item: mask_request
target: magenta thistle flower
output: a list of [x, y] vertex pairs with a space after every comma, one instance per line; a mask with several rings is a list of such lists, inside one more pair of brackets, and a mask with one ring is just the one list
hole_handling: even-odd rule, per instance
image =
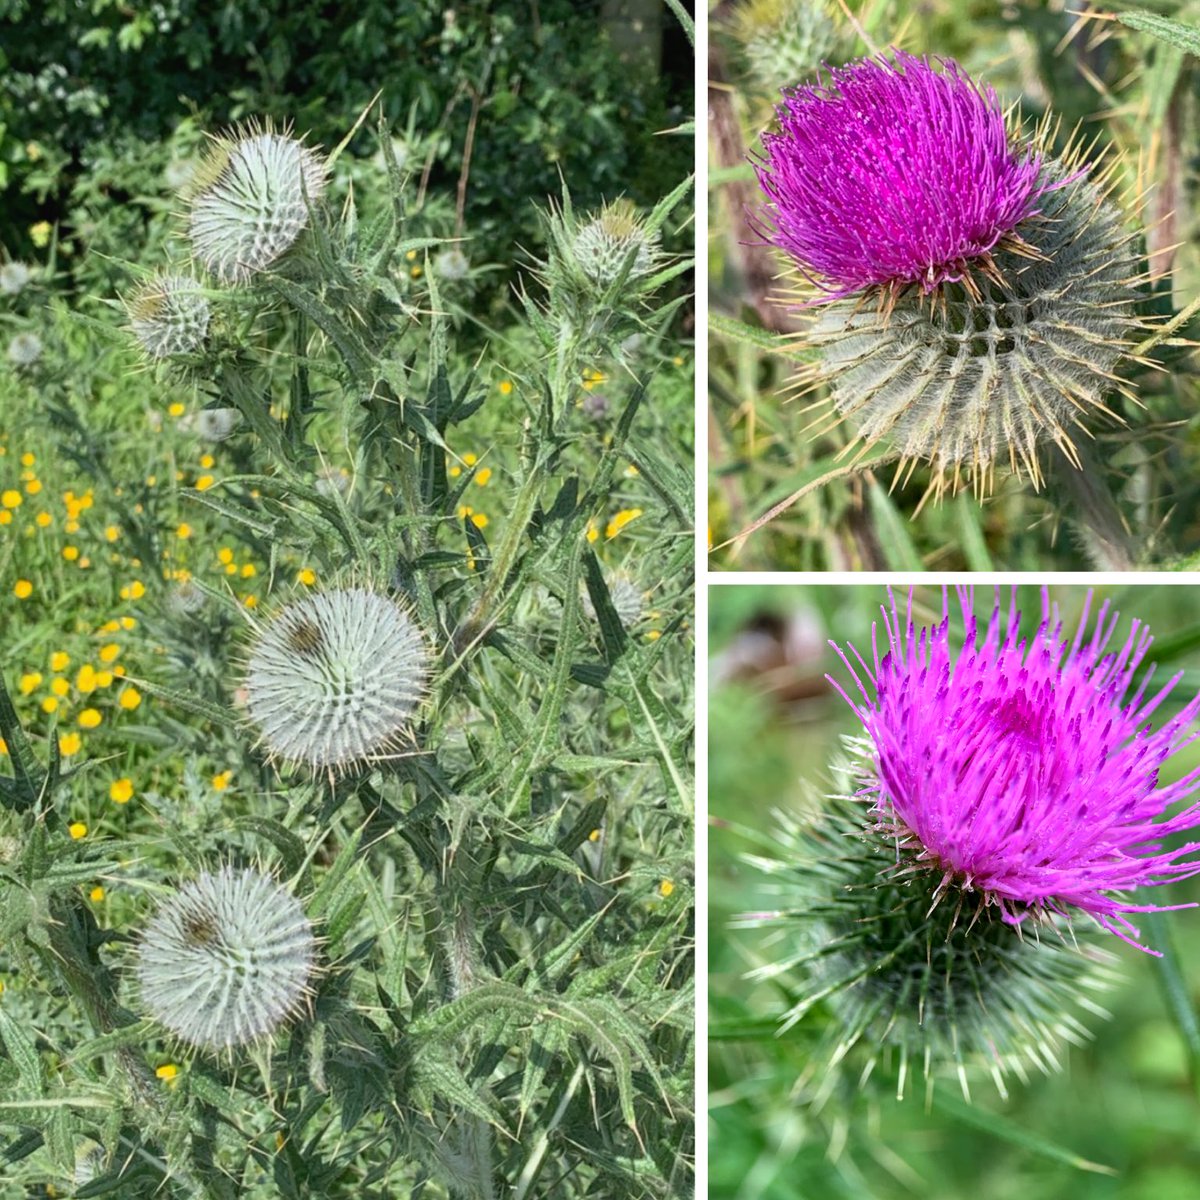
[[888, 642], [882, 656], [873, 631], [871, 664], [850, 647], [858, 667], [838, 648], [862, 698], [859, 702], [830, 680], [858, 715], [872, 744], [870, 777], [861, 795], [872, 802], [880, 827], [895, 837], [904, 867], [941, 873], [938, 897], [953, 888], [979, 893], [1013, 925], [1033, 914], [1090, 915], [1101, 927], [1142, 950], [1127, 914], [1187, 907], [1132, 903], [1128, 891], [1200, 874], [1199, 841], [1167, 850], [1164, 839], [1198, 826], [1200, 803], [1194, 802], [1164, 820], [1165, 812], [1200, 788], [1200, 768], [1173, 783], [1159, 784], [1160, 771], [1171, 756], [1195, 738], [1190, 726], [1200, 710], [1199, 696], [1155, 729], [1150, 720], [1180, 677], [1150, 695], [1151, 669], [1133, 684], [1152, 637], [1137, 620], [1119, 651], [1107, 651], [1120, 617], [1102, 604], [1089, 634], [1090, 593], [1074, 637], [1065, 637], [1058, 611], [1043, 591], [1043, 618], [1031, 640], [1023, 639], [1014, 595], [1006, 610], [998, 597], [981, 642], [969, 589], [958, 594], [966, 633], [961, 652], [951, 646], [949, 597], [944, 595], [942, 621], [933, 628], [916, 628], [910, 599], [903, 615], [894, 596], [882, 612]]
[[764, 134], [765, 160], [758, 165], [760, 184], [769, 199], [770, 240], [793, 257], [802, 271], [819, 289], [837, 298], [871, 286], [920, 284], [927, 293], [946, 281], [969, 280], [973, 264], [986, 270], [989, 253], [1036, 209], [1038, 197], [1052, 185], [1041, 175], [1042, 157], [1033, 150], [1018, 154], [1011, 146], [1003, 112], [993, 90], [968, 78], [953, 60], [939, 60], [940, 71], [928, 60], [893, 50], [890, 60], [883, 56], [828, 69], [816, 84], [786, 90], [778, 113], [780, 132]]

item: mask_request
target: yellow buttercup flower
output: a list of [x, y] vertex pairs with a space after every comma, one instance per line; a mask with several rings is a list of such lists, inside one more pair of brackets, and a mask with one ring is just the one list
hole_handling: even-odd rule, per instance
[[114, 781], [110, 786], [110, 797], [116, 804], [125, 804], [132, 798], [134, 791], [131, 779], [124, 777]]

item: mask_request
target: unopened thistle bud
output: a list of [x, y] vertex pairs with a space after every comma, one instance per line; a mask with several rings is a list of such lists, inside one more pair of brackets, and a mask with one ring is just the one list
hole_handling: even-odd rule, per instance
[[132, 331], [148, 355], [155, 360], [193, 352], [202, 346], [207, 334], [211, 314], [209, 303], [198, 281], [191, 277], [175, 274], [163, 274], [147, 280], [126, 303]]
[[992, 89], [975, 84], [950, 60], [935, 64], [898, 52], [832, 69], [816, 84], [786, 91], [777, 133], [765, 135], [759, 179], [768, 198], [767, 237], [790, 255], [807, 282], [808, 306], [820, 305], [805, 340], [820, 350], [820, 361], [804, 371], [806, 383], [829, 385], [828, 403], [867, 446], [887, 441], [903, 464], [929, 463], [936, 493], [966, 477], [986, 491], [998, 464], [1040, 483], [1039, 448], [1051, 442], [1074, 460], [1072, 433], [1096, 414], [1112, 415], [1104, 403], [1136, 325], [1137, 258], [1120, 210], [1107, 199], [1106, 171], [1092, 175], [1075, 148], [1058, 161], [1048, 156], [1049, 124], [1028, 136], [1009, 126]]
[[468, 277], [470, 270], [470, 263], [466, 255], [456, 247], [452, 247], [441, 252], [436, 256], [433, 262], [434, 269], [439, 277], [449, 281], [458, 281]]
[[203, 873], [164, 902], [143, 933], [137, 954], [141, 1000], [152, 1017], [189, 1045], [214, 1051], [239, 1046], [271, 1035], [297, 1012], [307, 994], [314, 969], [315, 943], [312, 927], [299, 902], [273, 879], [254, 870], [224, 866], [215, 874]]
[[11, 261], [0, 265], [0, 293], [13, 296], [18, 295], [27, 285], [32, 277], [31, 268], [25, 263], [18, 261]]
[[196, 256], [223, 283], [244, 283], [276, 263], [290, 249], [309, 222], [310, 210], [321, 198], [326, 184], [326, 163], [322, 156], [288, 133], [252, 124], [216, 138], [187, 187], [189, 234]]
[[[618, 573], [606, 579], [611, 604], [625, 629], [629, 629], [636, 625], [641, 618], [644, 610], [644, 595], [634, 580], [624, 573]], [[582, 600], [582, 606], [589, 621], [597, 621], [597, 613], [589, 593], [585, 591]]]
[[37, 334], [30, 332], [22, 332], [13, 336], [8, 343], [7, 354], [9, 361], [18, 367], [30, 366], [37, 362], [43, 351], [43, 342]]
[[575, 263], [585, 277], [601, 287], [607, 287], [625, 272], [626, 278], [631, 279], [649, 274], [657, 261], [659, 235], [657, 231], [648, 231], [633, 204], [623, 197], [604, 206], [600, 212], [577, 229], [571, 247]]
[[738, 46], [748, 75], [755, 86], [765, 92], [777, 93], [779, 89], [808, 76], [833, 57], [838, 41], [838, 30], [826, 0], [742, 0], [733, 10], [723, 28]]
[[406, 742], [414, 715], [424, 695], [428, 673], [428, 653], [424, 637], [410, 613], [393, 599], [360, 586], [306, 595], [286, 606], [262, 628], [248, 660], [245, 679], [248, 713], [271, 757], [308, 766], [315, 771], [342, 772], [386, 757]]

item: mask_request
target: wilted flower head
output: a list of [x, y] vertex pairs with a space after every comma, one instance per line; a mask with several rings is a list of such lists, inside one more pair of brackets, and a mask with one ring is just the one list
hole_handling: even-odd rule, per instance
[[314, 967], [315, 941], [310, 923], [299, 901], [273, 880], [255, 870], [223, 866], [216, 874], [202, 873], [163, 903], [144, 931], [138, 950], [138, 975], [142, 1000], [152, 1017], [190, 1045], [208, 1049], [223, 1049], [248, 1043], [273, 1033], [296, 1012], [308, 991]]
[[584, 276], [603, 287], [612, 283], [625, 271], [630, 279], [648, 274], [654, 267], [658, 252], [659, 233], [647, 229], [636, 208], [629, 200], [622, 198], [608, 204], [576, 231], [572, 246], [575, 263]]
[[42, 340], [33, 332], [22, 332], [13, 336], [8, 343], [7, 356], [14, 365], [19, 367], [32, 365], [40, 358], [43, 350]]
[[895, 50], [890, 60], [882, 56], [828, 69], [825, 81], [788, 90], [778, 112], [780, 129], [763, 137], [766, 158], [758, 167], [761, 185], [768, 198], [774, 240], [823, 291], [838, 297], [875, 285], [919, 284], [927, 293], [943, 282], [962, 279], [1036, 208], [1040, 195], [1051, 185], [1040, 174], [1041, 156], [1033, 149], [1014, 151], [995, 92], [972, 81], [949, 59], [938, 69], [928, 61]]
[[28, 283], [32, 275], [31, 268], [25, 263], [18, 261], [11, 261], [0, 265], [0, 292], [9, 295], [18, 295]]
[[429, 660], [423, 634], [409, 613], [394, 600], [361, 586], [309, 594], [287, 605], [261, 630], [247, 665], [245, 679], [248, 713], [272, 757], [335, 773], [381, 758], [402, 744], [425, 689]]
[[149, 356], [158, 359], [194, 351], [202, 345], [207, 334], [210, 317], [210, 307], [198, 281], [191, 277], [175, 274], [162, 274], [147, 280], [126, 303], [132, 331]]
[[883, 612], [887, 643], [882, 655], [873, 638], [870, 663], [855, 651], [856, 667], [842, 654], [862, 699], [847, 697], [870, 741], [868, 780], [862, 793], [897, 844], [903, 866], [938, 878], [938, 895], [976, 894], [1012, 925], [1038, 915], [1089, 915], [1104, 929], [1142, 949], [1127, 914], [1177, 907], [1134, 903], [1127, 892], [1200, 874], [1200, 841], [1165, 850], [1163, 840], [1200, 824], [1200, 803], [1193, 802], [1171, 817], [1165, 813], [1200, 787], [1200, 768], [1163, 785], [1159, 774], [1173, 754], [1194, 739], [1190, 726], [1200, 711], [1199, 696], [1154, 730], [1150, 720], [1180, 677], [1148, 696], [1150, 672], [1134, 687], [1137, 670], [1152, 640], [1139, 621], [1116, 652], [1106, 652], [1119, 618], [1103, 603], [1088, 634], [1090, 597], [1073, 638], [1065, 636], [1056, 606], [1044, 595], [1042, 621], [1030, 639], [1022, 637], [1015, 597], [1006, 608], [998, 599], [981, 639], [969, 594], [959, 594], [966, 643], [959, 652], [952, 647], [950, 601], [946, 596], [939, 625], [918, 629], [910, 602], [903, 613], [894, 599]]
[[248, 125], [216, 138], [187, 187], [189, 233], [197, 258], [224, 283], [244, 283], [276, 262], [294, 243], [308, 223], [310, 207], [320, 199], [326, 183], [326, 164], [322, 156], [289, 134], [266, 126]]

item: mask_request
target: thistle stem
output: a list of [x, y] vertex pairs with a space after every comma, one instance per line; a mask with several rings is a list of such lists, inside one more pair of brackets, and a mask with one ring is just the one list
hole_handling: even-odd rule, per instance
[[1104, 477], [1103, 471], [1086, 446], [1076, 445], [1078, 465], [1068, 460], [1062, 452], [1056, 449], [1051, 457], [1051, 472], [1063, 503], [1063, 510], [1080, 537], [1083, 549], [1094, 570], [1133, 571], [1137, 560], [1136, 545]]

